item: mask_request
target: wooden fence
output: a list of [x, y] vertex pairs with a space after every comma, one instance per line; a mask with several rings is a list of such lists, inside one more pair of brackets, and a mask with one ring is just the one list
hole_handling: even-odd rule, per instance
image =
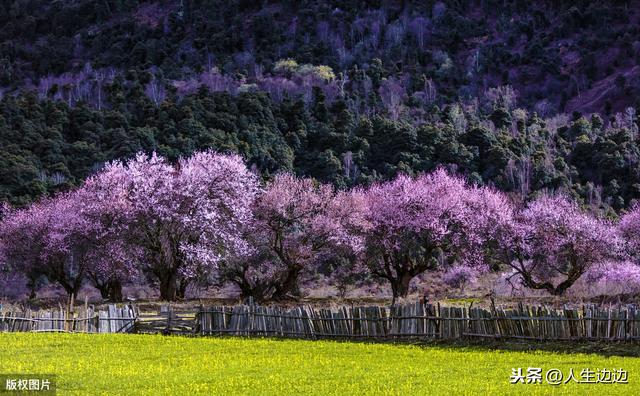
[[177, 310], [169, 305], [165, 305], [160, 307], [158, 311], [149, 311], [141, 312], [137, 318], [135, 330], [138, 333], [153, 333], [172, 334], [193, 335], [196, 322], [196, 313], [193, 309], [189, 310]]
[[271, 306], [248, 305], [201, 307], [196, 313], [192, 310], [175, 310], [168, 306], [160, 307], [159, 311], [139, 313], [136, 307], [129, 305], [118, 307], [110, 304], [104, 311], [85, 306], [71, 313], [63, 309], [46, 311], [0, 312], [0, 331], [111, 333], [124, 332], [205, 335], [267, 336], [308, 338], [361, 339], [446, 339], [479, 338], [512, 338], [534, 340], [640, 340], [640, 311], [633, 306], [609, 308], [586, 305], [580, 308], [556, 308], [520, 305], [514, 308], [452, 307], [418, 303], [386, 307], [379, 306], [323, 308], [304, 306], [290, 308]]
[[632, 306], [616, 308], [602, 308], [591, 306], [557, 309], [546, 307], [521, 305], [512, 309], [495, 308], [489, 309], [469, 307], [448, 307], [437, 305], [415, 303], [400, 306], [388, 307], [342, 307], [334, 309], [316, 309], [308, 306], [292, 308], [271, 307], [254, 305], [222, 306], [201, 309], [196, 315], [194, 334], [206, 335], [272, 336], [310, 338], [385, 339], [404, 338], [433, 339], [490, 338], [511, 338], [535, 340], [640, 340], [640, 311]]
[[73, 313], [65, 309], [41, 311], [0, 311], [0, 332], [61, 332], [94, 333], [113, 333], [130, 332], [134, 329], [134, 325], [137, 317], [137, 310], [131, 305], [120, 306], [110, 305], [104, 310], [96, 310], [92, 307], [76, 308]]

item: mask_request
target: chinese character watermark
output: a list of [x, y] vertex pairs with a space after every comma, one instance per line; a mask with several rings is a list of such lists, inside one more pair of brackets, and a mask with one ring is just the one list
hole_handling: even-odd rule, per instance
[[0, 394], [9, 394], [13, 393], [20, 394], [36, 393], [40, 395], [56, 395], [55, 380], [55, 375], [31, 374], [0, 374]]
[[525, 370], [522, 368], [511, 368], [510, 384], [539, 384], [546, 383], [552, 385], [568, 384], [569, 382], [573, 382], [581, 384], [596, 384], [600, 383], [607, 384], [628, 384], [628, 372], [622, 368], [610, 370], [605, 368], [596, 370], [588, 368], [583, 369], [578, 373], [571, 367], [566, 374], [561, 370], [556, 368], [552, 368], [543, 373], [542, 368], [536, 367], [529, 367]]

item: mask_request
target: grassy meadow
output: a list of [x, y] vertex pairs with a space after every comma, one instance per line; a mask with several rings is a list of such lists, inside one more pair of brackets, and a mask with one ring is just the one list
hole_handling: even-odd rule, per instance
[[[515, 351], [440, 345], [424, 346], [324, 341], [228, 338], [194, 338], [145, 335], [108, 334], [104, 335], [5, 333], [0, 335], [0, 373], [57, 373], [58, 394], [125, 395], [249, 394], [272, 395], [313, 394], [470, 394], [640, 394], [640, 358], [543, 351]], [[624, 368], [629, 374], [629, 384], [579, 384], [553, 385], [509, 384], [509, 378], [513, 367], [540, 367], [545, 371], [551, 368], [561, 369], [566, 375], [571, 367], [577, 372], [584, 368]]]

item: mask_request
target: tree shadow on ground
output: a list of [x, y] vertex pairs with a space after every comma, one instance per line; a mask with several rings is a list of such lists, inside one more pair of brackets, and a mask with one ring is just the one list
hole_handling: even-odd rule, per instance
[[[624, 357], [635, 357], [640, 358], [640, 341], [589, 341], [585, 340], [567, 341], [551, 341], [492, 339], [470, 340], [406, 340], [378, 339], [374, 340], [358, 339], [352, 339], [320, 338], [314, 341], [307, 338], [283, 337], [256, 337], [252, 339], [279, 341], [289, 341], [294, 340], [310, 342], [321, 341], [344, 343], [356, 343], [403, 346], [413, 346], [423, 348], [449, 349], [463, 351], [498, 351], [529, 352], [539, 351], [566, 354], [594, 354], [609, 357], [617, 356]], [[216, 336], [216, 338], [233, 338], [236, 336]]]
[[541, 351], [558, 353], [573, 354], [579, 353], [588, 354], [595, 354], [608, 357], [614, 356], [635, 357], [640, 357], [640, 341], [557, 341], [513, 340], [433, 340], [435, 341], [397, 342], [397, 344], [409, 344], [427, 348], [433, 347], [440, 348], [461, 349], [493, 351], [497, 350], [502, 351], [511, 351], [522, 352]]

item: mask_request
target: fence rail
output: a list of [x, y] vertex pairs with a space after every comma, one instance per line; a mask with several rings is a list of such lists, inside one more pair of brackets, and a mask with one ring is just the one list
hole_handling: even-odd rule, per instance
[[572, 308], [555, 309], [550, 307], [520, 305], [513, 309], [494, 308], [490, 309], [467, 307], [449, 307], [429, 304], [416, 303], [390, 307], [342, 307], [334, 309], [317, 309], [306, 306], [293, 308], [269, 307], [253, 305], [223, 306], [204, 308], [197, 312], [194, 333], [204, 335], [272, 336], [310, 338], [351, 338], [355, 339], [398, 338], [453, 339], [468, 338], [506, 338], [540, 340], [640, 340], [640, 312], [633, 306], [617, 308], [603, 308], [587, 305], [580, 309]]
[[194, 334], [194, 328], [196, 321], [196, 313], [192, 310], [184, 310], [176, 311], [170, 306], [162, 306], [159, 312], [145, 312], [140, 314], [136, 323], [136, 332], [143, 333], [183, 334], [184, 335]]
[[0, 332], [60, 332], [83, 333], [120, 333], [133, 331], [137, 316], [137, 310], [131, 305], [119, 307], [115, 305], [109, 305], [106, 310], [96, 310], [92, 307], [80, 308], [75, 312], [70, 312], [64, 309], [45, 311], [27, 311], [0, 312]]

